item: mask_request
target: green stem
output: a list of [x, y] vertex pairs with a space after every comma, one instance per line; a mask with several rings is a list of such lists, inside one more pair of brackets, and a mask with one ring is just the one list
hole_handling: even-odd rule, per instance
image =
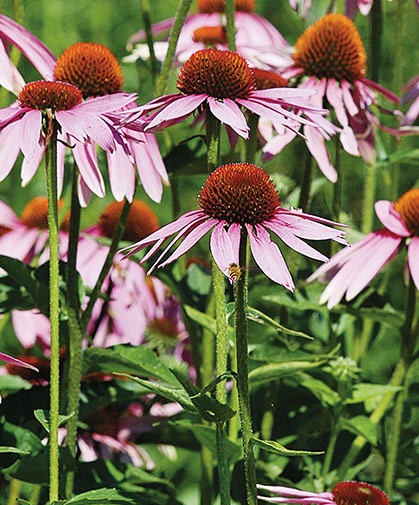
[[[340, 142], [339, 137], [337, 134], [335, 137], [335, 167], [337, 174], [337, 181], [333, 184], [332, 207], [332, 220], [339, 222], [339, 219], [341, 207], [341, 197], [342, 175], [340, 169]], [[337, 253], [340, 247], [338, 243], [331, 241], [331, 254], [332, 256]]]
[[246, 162], [251, 163], [255, 163], [255, 158], [258, 145], [258, 125], [259, 117], [255, 114], [249, 112], [248, 119], [248, 125], [250, 129], [249, 138], [245, 144]]
[[[338, 471], [337, 481], [341, 481], [347, 479], [347, 473], [367, 441], [362, 435], [358, 435], [354, 440]], [[390, 406], [393, 399], [396, 393], [392, 391], [384, 395], [377, 407], [369, 417], [371, 423], [378, 424], [382, 419]], [[406, 371], [406, 365], [404, 360], [400, 360], [395, 369], [389, 383], [390, 386], [399, 387], [403, 382]]]
[[225, 11], [226, 19], [227, 41], [229, 50], [236, 51], [235, 34], [235, 25], [234, 21], [235, 11], [235, 0], [225, 0]]
[[[79, 415], [79, 402], [80, 386], [82, 374], [82, 361], [83, 357], [82, 353], [83, 333], [80, 326], [80, 308], [78, 292], [77, 251], [79, 238], [80, 220], [81, 209], [78, 197], [78, 169], [73, 165], [72, 182], [71, 211], [70, 212], [69, 235], [68, 257], [67, 268], [67, 305], [69, 321], [69, 365], [67, 397], [67, 415], [73, 414], [67, 423], [67, 431], [66, 444], [73, 456], [75, 457], [77, 436], [77, 427]], [[67, 498], [71, 497], [73, 493], [74, 479], [74, 471], [67, 472], [65, 494]]]
[[331, 465], [333, 457], [338, 436], [340, 431], [339, 422], [337, 422], [338, 416], [334, 416], [332, 420], [333, 424], [331, 434], [329, 440], [328, 446], [326, 452], [322, 470], [322, 477], [324, 482], [329, 472]]
[[298, 204], [298, 208], [302, 209], [304, 212], [308, 212], [308, 208], [310, 192], [312, 176], [312, 163], [313, 159], [310, 153], [307, 153], [306, 162], [304, 168], [302, 182], [301, 180], [301, 185], [300, 196]]
[[42, 486], [38, 484], [34, 484], [31, 491], [29, 499], [30, 504], [33, 505], [38, 505], [42, 489]]
[[370, 25], [370, 44], [369, 63], [370, 77], [374, 82], [379, 82], [379, 73], [381, 65], [381, 42], [383, 22], [382, 15], [382, 9], [381, 0], [374, 0], [369, 17]]
[[154, 85], [158, 74], [158, 63], [155, 55], [151, 21], [150, 18], [150, 7], [149, 0], [140, 0], [140, 7], [142, 18], [144, 25], [146, 36], [146, 40], [150, 55], [151, 73]]
[[399, 444], [402, 426], [402, 418], [404, 405], [408, 397], [409, 379], [409, 369], [412, 359], [415, 346], [415, 339], [412, 330], [412, 325], [415, 313], [416, 299], [416, 287], [411, 276], [409, 276], [409, 283], [407, 297], [405, 322], [401, 330], [401, 360], [405, 362], [405, 375], [402, 389], [398, 394], [393, 411], [392, 422], [386, 461], [386, 465], [384, 477], [384, 489], [390, 495], [392, 492], [396, 470]]
[[227, 436], [226, 436], [224, 423], [217, 423], [216, 426], [217, 460], [218, 458], [218, 470], [220, 486], [220, 505], [230, 505], [230, 472], [228, 463], [226, 455], [227, 453]]
[[[393, 84], [392, 89], [395, 94], [400, 96], [403, 83], [403, 67], [405, 46], [404, 45], [406, 21], [406, 4], [407, 0], [397, 0], [397, 5], [394, 23], [393, 62]], [[391, 166], [391, 176], [392, 182], [390, 199], [396, 201], [399, 195], [400, 165], [399, 163], [393, 163]], [[400, 140], [392, 136], [392, 141], [393, 153], [395, 153], [399, 146]]]
[[57, 134], [56, 125], [53, 118], [48, 114], [47, 120], [50, 136], [46, 143], [45, 159], [48, 202], [48, 222], [50, 255], [49, 270], [50, 321], [50, 435], [49, 439], [50, 445], [50, 451], [49, 498], [51, 502], [59, 499], [59, 455], [58, 432], [59, 400], [59, 286], [59, 253], [58, 230], [57, 183]]
[[193, 0], [180, 0], [180, 2], [176, 14], [174, 24], [171, 31], [167, 52], [162, 66], [160, 75], [157, 81], [156, 90], [156, 97], [163, 95], [168, 85], [169, 76], [174, 58], [179, 35], [191, 6]]
[[367, 164], [366, 169], [366, 175], [364, 185], [364, 197], [363, 206], [362, 227], [362, 232], [366, 234], [372, 231], [373, 227], [374, 215], [374, 208], [375, 194], [376, 178], [377, 170], [375, 166]]
[[9, 492], [8, 496], [7, 505], [17, 505], [17, 500], [20, 496], [21, 489], [22, 485], [22, 481], [14, 478], [12, 478], [9, 485]]
[[[213, 290], [213, 296], [215, 307], [216, 329], [216, 375], [219, 376], [227, 371], [227, 360], [228, 338], [224, 277], [213, 258], [212, 264]], [[227, 453], [226, 449], [227, 437], [226, 431], [223, 423], [217, 424], [216, 431], [217, 452], [221, 505], [229, 505], [230, 501], [230, 477], [227, 459]], [[207, 172], [210, 173], [220, 166], [220, 136], [221, 124], [218, 119], [213, 116], [211, 112], [207, 108], [206, 115]], [[217, 400], [222, 403], [226, 403], [226, 383], [223, 381], [217, 384], [216, 395]]]
[[[247, 270], [244, 269], [241, 276], [234, 285], [235, 309], [236, 346], [237, 354], [237, 381], [243, 448], [243, 455], [245, 470], [247, 498], [248, 505], [256, 505], [257, 501], [255, 464], [253, 450], [251, 445], [252, 429], [250, 400], [248, 380], [248, 328], [247, 317], [248, 305], [247, 282]], [[245, 232], [242, 232], [240, 244], [240, 253], [239, 257], [240, 265], [246, 265], [247, 239]]]
[[[88, 304], [81, 318], [81, 327], [83, 332], [85, 332], [92, 313], [93, 308], [101, 292], [102, 285], [112, 266], [114, 257], [123, 234], [128, 218], [132, 203], [126, 200], [123, 207], [116, 227], [112, 239], [107, 256], [98, 278], [89, 298]], [[135, 187], [134, 192], [135, 193]]]

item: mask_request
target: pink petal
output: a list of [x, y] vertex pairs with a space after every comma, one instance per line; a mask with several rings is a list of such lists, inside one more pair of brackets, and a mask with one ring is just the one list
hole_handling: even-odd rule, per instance
[[92, 193], [82, 178], [80, 177], [79, 179], [78, 194], [80, 205], [85, 208], [88, 204], [90, 200]]
[[19, 131], [20, 145], [23, 155], [29, 158], [32, 156], [39, 146], [41, 137], [42, 115], [41, 110], [31, 110], [22, 117], [19, 122], [20, 127]]
[[39, 372], [39, 370], [35, 367], [18, 359], [8, 355], [1, 352], [0, 353], [0, 360], [7, 362], [13, 365], [31, 369], [37, 372]]
[[230, 99], [225, 99], [221, 101], [209, 96], [207, 99], [211, 113], [223, 123], [228, 125], [239, 135], [247, 139], [249, 130], [244, 116], [237, 105]]
[[17, 226], [22, 225], [19, 219], [9, 205], [4, 201], [0, 199], [0, 225], [5, 227], [14, 228]]
[[374, 206], [377, 216], [383, 225], [389, 230], [397, 235], [403, 237], [407, 237], [411, 235], [411, 232], [407, 228], [405, 224], [398, 213], [394, 209], [394, 203], [386, 200], [381, 200], [376, 202]]
[[331, 162], [328, 152], [324, 143], [324, 140], [320, 132], [314, 128], [309, 126], [304, 126], [304, 133], [307, 139], [306, 143], [307, 147], [317, 162], [320, 169], [327, 178], [332, 182], [336, 182], [337, 178], [337, 173]]
[[[163, 192], [162, 183], [160, 172], [165, 171], [164, 164], [155, 141], [153, 134], [143, 134], [145, 138], [144, 142], [130, 143], [130, 147], [135, 159], [138, 173], [144, 189], [151, 199], [157, 202], [161, 202], [162, 192]], [[153, 143], [150, 143], [148, 138], [150, 135], [153, 139]]]
[[340, 83], [340, 84], [342, 91], [342, 95], [345, 106], [351, 116], [356, 116], [354, 115], [358, 114], [359, 110], [353, 99], [351, 91], [351, 85], [348, 81], [344, 80], [343, 79]]
[[389, 100], [396, 104], [400, 103], [400, 99], [396, 95], [379, 84], [371, 80], [364, 77], [358, 79], [360, 81], [368, 87], [373, 89], [377, 91], [387, 98]]
[[263, 161], [268, 161], [277, 154], [282, 151], [282, 149], [292, 141], [295, 137], [297, 133], [288, 130], [283, 134], [279, 134], [275, 136], [265, 144], [264, 148], [263, 146], [262, 157]]
[[20, 146], [18, 134], [20, 127], [18, 122], [16, 122], [8, 125], [0, 131], [0, 181], [7, 177], [14, 165], [20, 151]]
[[153, 119], [147, 127], [147, 130], [157, 126], [162, 123], [162, 122], [187, 116], [206, 100], [207, 96], [202, 94], [198, 95], [179, 95], [178, 99], [162, 109]]
[[277, 245], [271, 241], [269, 233], [262, 225], [255, 225], [257, 235], [253, 231], [253, 226], [245, 224], [248, 233], [251, 251], [258, 266], [268, 277], [293, 292], [295, 288], [292, 278], [282, 255]]
[[316, 259], [320, 261], [328, 261], [327, 257], [316, 250], [297, 237], [292, 231], [292, 229], [285, 226], [280, 226], [277, 222], [271, 221], [267, 221], [263, 224], [272, 231], [286, 244], [291, 248], [300, 253], [311, 258]]
[[193, 228], [192, 230], [187, 232], [184, 239], [179, 246], [172, 254], [169, 258], [158, 266], [163, 267], [177, 259], [188, 251], [210, 230], [214, 227], [214, 219], [206, 221]]
[[80, 172], [80, 176], [88, 188], [99, 197], [103, 197], [105, 194], [105, 188], [103, 178], [99, 169], [97, 159], [95, 144], [85, 144], [76, 141], [74, 142], [73, 155]]
[[56, 62], [55, 56], [52, 53], [41, 41], [23, 27], [10, 18], [0, 14], [0, 31], [1, 35], [18, 48], [46, 80], [53, 80], [53, 74]]
[[27, 185], [32, 179], [36, 171], [40, 164], [45, 151], [45, 149], [43, 145], [38, 144], [35, 150], [32, 155], [33, 156], [28, 157], [24, 157], [21, 167], [21, 172], [22, 186]]
[[17, 95], [22, 87], [25, 85], [25, 81], [11, 61], [1, 39], [0, 40], [0, 85], [9, 91]]
[[87, 112], [95, 114], [103, 114], [108, 112], [117, 111], [127, 106], [135, 101], [138, 96], [134, 93], [126, 93], [121, 92], [88, 99], [71, 109], [77, 113], [83, 114]]
[[110, 183], [113, 196], [118, 201], [122, 201], [126, 197], [131, 202], [133, 198], [135, 181], [135, 171], [134, 166], [121, 147], [118, 145], [113, 153], [107, 153], [107, 157]]
[[231, 263], [239, 264], [239, 243], [235, 248], [232, 242], [229, 234], [225, 229], [225, 222], [220, 222], [215, 227], [211, 235], [210, 244], [211, 252], [215, 261], [222, 272], [232, 281], [229, 272], [229, 267]]
[[419, 290], [419, 237], [413, 236], [408, 246], [408, 263], [411, 275], [417, 289]]

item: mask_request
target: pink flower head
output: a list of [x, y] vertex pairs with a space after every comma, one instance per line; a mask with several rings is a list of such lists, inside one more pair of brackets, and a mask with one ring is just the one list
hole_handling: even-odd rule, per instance
[[[257, 89], [254, 75], [244, 58], [234, 52], [211, 49], [204, 49], [193, 54], [181, 69], [178, 78], [177, 86], [180, 92], [160, 97], [130, 112], [122, 124], [132, 128], [146, 131], [158, 128], [163, 128], [179, 123], [195, 111], [206, 107], [221, 122], [225, 124], [231, 140], [237, 139], [237, 135], [247, 138], [249, 129], [240, 106], [257, 115], [262, 116], [288, 129], [295, 131], [295, 124], [306, 124], [315, 128], [323, 128], [315, 120], [326, 111], [311, 104], [304, 98], [311, 95], [316, 91], [283, 88]], [[291, 112], [289, 108], [298, 109], [298, 114]], [[308, 118], [302, 118], [301, 113], [305, 113]], [[157, 110], [148, 115], [152, 110]]]
[[[0, 180], [4, 179], [12, 169], [20, 150], [24, 156], [21, 171], [22, 184], [26, 184], [31, 180], [39, 165], [45, 150], [45, 134], [43, 126], [44, 119], [47, 115], [52, 116], [59, 126], [58, 138], [62, 141], [58, 143], [57, 151], [59, 191], [62, 185], [64, 161], [64, 142], [72, 143], [77, 140], [80, 145], [88, 145], [91, 157], [95, 157], [94, 143], [98, 143], [107, 152], [114, 152], [118, 143], [122, 143], [121, 136], [115, 129], [108, 114], [128, 105], [135, 100], [135, 95], [122, 93], [89, 99], [83, 103], [82, 94], [78, 88], [68, 83], [45, 81], [37, 81], [25, 85], [18, 97], [18, 102], [0, 111]], [[92, 163], [82, 175], [84, 180], [97, 181], [99, 176]]]
[[[146, 193], [155, 201], [160, 202], [162, 194], [162, 181], [168, 185], [168, 177], [154, 134], [132, 131], [128, 132], [124, 129], [120, 129], [118, 133], [123, 136], [124, 142], [116, 143], [113, 150], [105, 149], [107, 157], [110, 183], [113, 194], [116, 200], [121, 201], [125, 198], [132, 202], [134, 194], [136, 169]], [[57, 60], [54, 71], [54, 78], [59, 81], [70, 83], [79, 88], [85, 99], [107, 95], [118, 96], [123, 85], [123, 76], [122, 69], [113, 53], [106, 47], [100, 44], [80, 42], [69, 46]], [[105, 196], [105, 186], [98, 164], [94, 144], [87, 144], [75, 138], [72, 143], [74, 157], [79, 168], [81, 176], [80, 198], [82, 203], [86, 204], [92, 192], [99, 196]], [[134, 102], [124, 104], [125, 109], [135, 107]], [[118, 122], [118, 111], [113, 117]]]
[[320, 493], [304, 491], [294, 488], [279, 486], [271, 486], [257, 485], [258, 489], [278, 495], [274, 497], [258, 496], [259, 500], [272, 503], [285, 503], [287, 504], [298, 503], [310, 505], [312, 504], [325, 505], [389, 505], [389, 501], [386, 495], [382, 491], [367, 483], [352, 481], [346, 481], [338, 483], [331, 492], [324, 492]]
[[16, 68], [10, 60], [7, 53], [7, 42], [15, 45], [22, 53], [34, 66], [45, 80], [52, 80], [52, 70], [55, 63], [55, 57], [47, 47], [37, 38], [16, 22], [8, 17], [0, 14], [0, 85], [17, 95], [25, 84], [24, 80]]
[[[33, 198], [23, 209], [20, 219], [14, 212], [4, 201], [0, 200], [0, 254], [12, 257], [28, 263], [42, 253], [41, 262], [46, 261], [48, 253], [46, 249], [48, 238], [48, 224], [47, 220], [48, 208], [48, 203], [47, 198], [43, 196]], [[59, 232], [59, 245], [61, 257], [67, 248], [68, 238], [67, 228], [68, 226], [68, 216], [66, 216], [61, 225]], [[61, 208], [62, 202], [61, 199], [58, 203], [58, 207]]]
[[[215, 261], [223, 273], [233, 282], [237, 279], [239, 266], [239, 250], [242, 233], [247, 233], [252, 253], [260, 269], [270, 278], [290, 290], [294, 290], [294, 283], [279, 248], [270, 238], [270, 230], [290, 247], [302, 254], [321, 261], [327, 261], [326, 257], [304, 242], [301, 238], [312, 240], [330, 239], [340, 242], [347, 243], [342, 237], [343, 232], [323, 225], [336, 223], [295, 210], [287, 210], [281, 207], [279, 195], [272, 180], [264, 170], [252, 164], [242, 163], [224, 165], [215, 170], [203, 186], [198, 198], [200, 209], [191, 211], [142, 240], [122, 250], [131, 250], [130, 255], [148, 246], [154, 244], [140, 262], [143, 263], [159, 250], [167, 239], [175, 233], [174, 238], [157, 259], [150, 271], [157, 265], [161, 267], [174, 261], [194, 246], [205, 234], [211, 230], [210, 248]], [[167, 259], [161, 261], [173, 244], [177, 242], [181, 237], [183, 241]]]
[[[268, 20], [253, 12], [255, 5], [254, 0], [236, 1], [235, 26], [236, 31], [235, 38], [237, 52], [254, 66], [269, 69], [287, 66], [292, 63], [290, 46], [279, 32]], [[225, 28], [224, 1], [202, 0], [198, 2], [198, 13], [188, 16], [180, 33], [176, 49], [175, 64], [183, 64], [195, 52], [209, 46], [219, 50], [227, 50], [227, 44]], [[130, 62], [135, 61], [139, 58], [145, 59], [149, 58], [148, 46], [143, 43], [136, 46], [130, 55], [123, 60]], [[163, 61], [167, 52], [168, 42], [168, 36], [163, 40], [154, 43], [155, 54], [157, 59]], [[173, 26], [174, 18], [156, 24], [153, 28], [153, 34], [156, 35], [167, 30]], [[145, 41], [145, 33], [143, 29], [131, 37], [128, 42], [128, 50], [132, 49], [134, 44]]]
[[[369, 163], [374, 163], [376, 154], [374, 144], [373, 127], [374, 123], [386, 131], [395, 135], [407, 135], [415, 132], [405, 129], [391, 129], [380, 124], [370, 107], [377, 104], [374, 90], [381, 93], [392, 102], [398, 103], [399, 99], [392, 93], [376, 83], [366, 78], [366, 54], [362, 40], [353, 22], [343, 14], [327, 14], [305, 30], [296, 42], [293, 65], [283, 71], [283, 76], [287, 78], [296, 77], [307, 77], [298, 87], [304, 89], [317, 90], [317, 94], [310, 97], [312, 103], [321, 108], [324, 98], [333, 110], [341, 126], [340, 140], [344, 150], [353, 155], [361, 155]], [[304, 134], [309, 139], [308, 147], [322, 171], [333, 183], [336, 179], [337, 175], [320, 134], [307, 124], [304, 128]], [[275, 137], [264, 146], [264, 160], [269, 159], [280, 151], [286, 142]]]
[[350, 301], [362, 291], [385, 265], [391, 261], [401, 250], [401, 245], [406, 243], [408, 256], [407, 264], [416, 287], [419, 289], [419, 189], [412, 189], [403, 195], [395, 204], [384, 200], [376, 202], [375, 207], [376, 214], [385, 227], [368, 234], [361, 240], [342, 250], [332, 257], [328, 264], [322, 266], [307, 279], [308, 282], [319, 280], [329, 282], [320, 299], [320, 303], [328, 302], [326, 306], [330, 308], [338, 304], [344, 295], [346, 300]]

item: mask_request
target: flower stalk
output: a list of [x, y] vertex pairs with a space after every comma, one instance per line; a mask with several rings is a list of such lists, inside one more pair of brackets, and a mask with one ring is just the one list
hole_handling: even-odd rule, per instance
[[[78, 293], [77, 252], [79, 237], [81, 207], [79, 202], [78, 193], [78, 171], [76, 166], [73, 166], [72, 182], [71, 205], [69, 229], [69, 238], [67, 272], [67, 306], [69, 321], [69, 366], [68, 364], [67, 415], [72, 415], [67, 424], [67, 433], [66, 444], [72, 455], [75, 455], [77, 435], [77, 427], [79, 415], [79, 400], [80, 386], [82, 374], [82, 352], [83, 334], [80, 324], [80, 307]], [[74, 476], [74, 471], [69, 471], [66, 476], [65, 494], [68, 499], [73, 495]]]
[[234, 0], [225, 0], [226, 27], [227, 35], [227, 42], [229, 50], [236, 51], [235, 34], [235, 25], [234, 21], [235, 11], [235, 4]]
[[192, 3], [192, 0], [181, 0], [177, 10], [174, 23], [171, 32], [167, 51], [156, 86], [156, 97], [163, 95], [166, 89], [168, 82], [168, 78], [171, 70], [180, 33]]
[[150, 17], [150, 7], [149, 0], [140, 0], [140, 9], [146, 35], [146, 40], [150, 55], [151, 75], [154, 84], [156, 80], [158, 73], [158, 65], [154, 49], [154, 44], [152, 31], [152, 27]]
[[[248, 379], [248, 324], [247, 320], [248, 304], [247, 281], [247, 270], [243, 269], [241, 275], [234, 285], [235, 313], [236, 342], [237, 358], [237, 383], [243, 447], [243, 455], [245, 470], [247, 501], [248, 505], [256, 505], [257, 501], [256, 479], [255, 464], [253, 450], [251, 445], [252, 429], [250, 402]], [[240, 265], [246, 265], [247, 247], [247, 233], [242, 231], [240, 245], [240, 250], [239, 257]]]
[[49, 498], [51, 502], [58, 500], [59, 496], [59, 455], [58, 432], [59, 400], [59, 389], [60, 385], [59, 372], [59, 258], [57, 184], [57, 125], [49, 110], [46, 115], [46, 120], [48, 129], [45, 140], [46, 147], [45, 156], [46, 178], [48, 202], [48, 223], [50, 256], [49, 269], [50, 322], [50, 422], [49, 426], [50, 432], [49, 441], [50, 447], [49, 480]]

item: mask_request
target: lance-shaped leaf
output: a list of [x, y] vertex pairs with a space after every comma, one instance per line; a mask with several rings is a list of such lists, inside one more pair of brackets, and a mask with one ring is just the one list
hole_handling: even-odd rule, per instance
[[298, 456], [315, 455], [319, 455], [324, 453], [324, 451], [310, 451], [296, 450], [288, 449], [277, 442], [273, 441], [269, 441], [261, 440], [253, 436], [252, 435], [250, 443], [266, 451], [276, 454], [284, 456]]

